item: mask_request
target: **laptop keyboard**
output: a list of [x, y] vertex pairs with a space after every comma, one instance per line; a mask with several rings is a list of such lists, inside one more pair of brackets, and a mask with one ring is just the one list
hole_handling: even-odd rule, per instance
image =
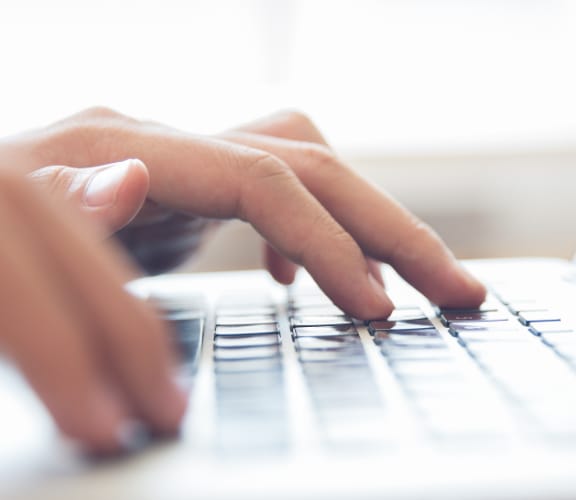
[[167, 315], [177, 326], [180, 350], [190, 366], [196, 368], [202, 325], [211, 363], [214, 394], [216, 445], [220, 450], [288, 450], [293, 444], [294, 432], [325, 447], [385, 447], [398, 441], [398, 423], [412, 422], [408, 434], [413, 431], [435, 442], [466, 440], [498, 441], [514, 432], [535, 439], [576, 439], [576, 331], [547, 305], [525, 296], [523, 291], [495, 286], [488, 300], [477, 309], [442, 309], [407, 303], [401, 304], [389, 318], [360, 322], [339, 311], [318, 289], [289, 290], [285, 302], [280, 305], [266, 296], [224, 295], [216, 304], [213, 318], [189, 318], [177, 311]]

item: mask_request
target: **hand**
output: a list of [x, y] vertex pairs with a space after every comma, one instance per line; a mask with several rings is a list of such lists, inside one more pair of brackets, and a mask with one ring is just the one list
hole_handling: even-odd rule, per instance
[[186, 216], [222, 219], [236, 217], [250, 222], [269, 242], [268, 267], [279, 281], [288, 282], [293, 278], [294, 268], [288, 261], [304, 266], [338, 306], [359, 318], [386, 317], [393, 307], [371, 266], [370, 260], [389, 262], [404, 277], [433, 301], [441, 305], [471, 306], [483, 301], [485, 291], [481, 284], [464, 271], [436, 235], [390, 197], [360, 177], [336, 158], [311, 122], [300, 114], [282, 114], [215, 137], [196, 136], [155, 123], [135, 120], [109, 110], [99, 108], [84, 112], [49, 127], [30, 133], [12, 141], [13, 158], [28, 171], [47, 164], [63, 164], [74, 167], [98, 165], [133, 157], [141, 159], [148, 169], [150, 184], [147, 204], [153, 204], [155, 213], [170, 217]]
[[[133, 421], [142, 421], [152, 429], [162, 433], [175, 433], [185, 410], [186, 400], [172, 379], [173, 357], [164, 326], [144, 304], [124, 291], [123, 284], [134, 276], [123, 255], [76, 217], [76, 212], [59, 200], [50, 198], [19, 175], [6, 170], [0, 170], [0, 225], [3, 237], [0, 249], [0, 346], [17, 364], [45, 404], [64, 433], [80, 440], [93, 452], [113, 452], [129, 444]], [[134, 175], [147, 192], [147, 175], [142, 165], [137, 162], [118, 167], [134, 171]]]

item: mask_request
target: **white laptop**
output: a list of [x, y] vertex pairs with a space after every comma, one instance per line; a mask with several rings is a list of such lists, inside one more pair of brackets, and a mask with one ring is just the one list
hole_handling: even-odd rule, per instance
[[461, 499], [465, 498], [576, 499], [576, 268], [571, 262], [545, 259], [471, 261], [466, 263], [493, 291], [478, 310], [439, 310], [403, 282], [389, 269], [385, 268], [387, 287], [398, 308], [389, 320], [355, 321], [334, 307], [303, 272], [289, 289], [274, 283], [264, 271], [159, 276], [130, 283], [133, 292], [158, 304], [175, 327], [175, 339], [182, 356], [181, 378], [190, 386], [191, 402], [179, 439], [151, 443], [138, 452], [119, 459], [95, 462], [82, 455], [73, 445], [60, 437], [41, 404], [7, 361], [0, 367], [0, 499], [209, 499], [344, 498]]

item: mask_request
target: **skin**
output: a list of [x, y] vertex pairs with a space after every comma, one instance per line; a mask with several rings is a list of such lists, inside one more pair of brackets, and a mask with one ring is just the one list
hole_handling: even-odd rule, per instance
[[[238, 218], [250, 222], [266, 241], [265, 261], [272, 275], [283, 284], [292, 282], [297, 266], [304, 266], [337, 305], [358, 318], [387, 317], [393, 309], [375, 262], [387, 262], [436, 304], [465, 307], [478, 305], [485, 297], [484, 287], [464, 271], [435, 233], [404, 209], [399, 203], [341, 163], [312, 122], [300, 113], [286, 111], [211, 137], [195, 135], [152, 122], [137, 120], [104, 108], [93, 108], [51, 125], [0, 141], [0, 222], [5, 238], [0, 250], [0, 288], [1, 346], [12, 356], [44, 402], [62, 431], [96, 452], [114, 452], [123, 446], [128, 421], [136, 419], [157, 432], [175, 433], [186, 408], [186, 399], [171, 377], [174, 359], [167, 331], [150, 310], [123, 291], [123, 284], [134, 276], [130, 263], [115, 243], [104, 236], [114, 234], [144, 268], [153, 272], [168, 269], [194, 250], [204, 229], [215, 219]], [[27, 315], [31, 304], [36, 313]]]

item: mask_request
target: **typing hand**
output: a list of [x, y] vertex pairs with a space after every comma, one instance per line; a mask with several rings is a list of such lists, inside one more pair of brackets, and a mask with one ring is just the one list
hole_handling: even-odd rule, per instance
[[[172, 379], [173, 357], [164, 326], [145, 305], [124, 291], [123, 284], [135, 275], [121, 252], [86, 225], [70, 207], [34, 186], [18, 174], [0, 169], [0, 226], [3, 232], [0, 253], [0, 348], [13, 359], [45, 404], [64, 433], [83, 442], [93, 452], [114, 452], [129, 444], [135, 428], [130, 422], [141, 421], [154, 430], [163, 433], [175, 433], [185, 410], [187, 401]], [[147, 191], [147, 178], [138, 165], [127, 166]], [[138, 187], [131, 195], [138, 197]]]
[[16, 153], [20, 164], [31, 170], [39, 166], [59, 164], [75, 167], [105, 164], [127, 158], [139, 158], [147, 167], [150, 179], [147, 202], [141, 213], [144, 221], [133, 220], [134, 227], [164, 217], [184, 225], [192, 218], [239, 218], [250, 222], [268, 242], [267, 260], [270, 271], [280, 282], [290, 282], [294, 273], [293, 263], [304, 266], [338, 306], [359, 318], [382, 317], [390, 313], [393, 307], [380, 282], [371, 260], [389, 262], [405, 278], [432, 300], [442, 305], [475, 306], [484, 299], [484, 288], [461, 268], [437, 236], [390, 197], [363, 179], [337, 159], [308, 118], [296, 113], [281, 114], [215, 137], [197, 136], [152, 122], [135, 120], [106, 109], [99, 108], [86, 111], [46, 128], [29, 133], [14, 141], [13, 151], [28, 151], [28, 155]]

